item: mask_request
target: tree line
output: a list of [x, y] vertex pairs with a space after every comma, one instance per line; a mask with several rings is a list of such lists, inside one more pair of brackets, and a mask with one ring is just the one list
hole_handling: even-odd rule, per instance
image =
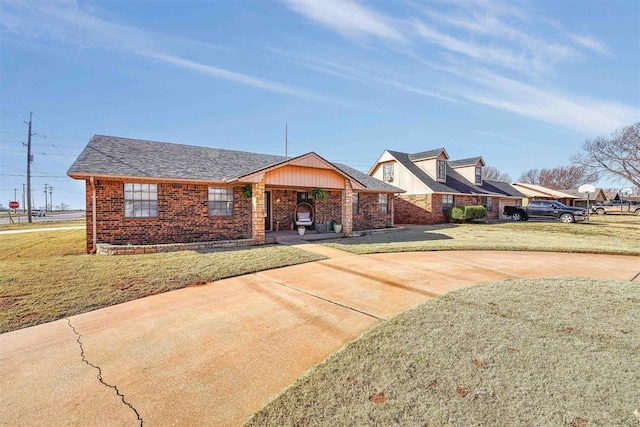
[[[572, 165], [528, 170], [519, 177], [519, 182], [537, 185], [558, 190], [576, 188], [582, 184], [595, 182], [601, 177], [606, 176], [620, 182], [627, 181], [636, 187], [636, 192], [640, 191], [640, 121], [631, 125], [620, 128], [608, 136], [601, 136], [587, 140], [583, 144], [580, 152], [571, 157]], [[512, 181], [508, 174], [503, 174], [494, 167], [487, 167], [487, 179], [509, 182]]]

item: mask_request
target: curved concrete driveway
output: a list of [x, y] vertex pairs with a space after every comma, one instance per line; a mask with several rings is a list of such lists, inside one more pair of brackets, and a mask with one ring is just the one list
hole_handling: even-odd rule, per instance
[[131, 426], [143, 424], [147, 426], [184, 425], [237, 425], [312, 366], [382, 320], [438, 295], [460, 287], [514, 278], [575, 276], [639, 280], [640, 259], [636, 257], [578, 254], [473, 251], [384, 254], [361, 256], [333, 253], [334, 259], [267, 271], [149, 297], [38, 326], [0, 335], [0, 425], [86, 426], [90, 425]]

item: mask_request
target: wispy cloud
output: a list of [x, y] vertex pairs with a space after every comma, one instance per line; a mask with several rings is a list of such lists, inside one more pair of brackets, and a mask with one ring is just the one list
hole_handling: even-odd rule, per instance
[[123, 52], [160, 61], [189, 70], [206, 74], [210, 76], [243, 85], [281, 94], [330, 103], [345, 104], [340, 101], [281, 83], [193, 61], [181, 56], [171, 53], [172, 46], [179, 46], [182, 51], [189, 50], [190, 46], [201, 48], [204, 43], [159, 35], [129, 26], [107, 21], [98, 17], [81, 7], [74, 1], [65, 0], [54, 2], [3, 0], [10, 8], [4, 8], [0, 25], [4, 31], [33, 38], [39, 38], [61, 42], [84, 48], [98, 48]]
[[324, 61], [317, 58], [308, 56], [300, 57], [278, 49], [269, 49], [275, 53], [281, 55], [301, 66], [329, 75], [342, 79], [354, 81], [371, 86], [377, 86], [381, 83], [387, 86], [390, 86], [402, 91], [411, 93], [448, 102], [459, 103], [463, 101], [452, 96], [446, 95], [438, 91], [423, 88], [401, 82], [396, 79], [383, 78], [375, 75], [375, 73], [367, 70], [362, 70], [340, 64], [333, 61]]
[[300, 0], [282, 0], [290, 9], [307, 17], [346, 36], [351, 37], [373, 36], [390, 41], [401, 42], [407, 41], [405, 36], [391, 24], [388, 18], [372, 10], [366, 8], [353, 1], [347, 0], [322, 0], [318, 1]]
[[459, 75], [464, 76], [475, 83], [472, 88], [468, 86], [460, 89], [464, 96], [471, 101], [508, 111], [544, 122], [575, 130], [585, 134], [599, 134], [608, 133], [620, 127], [636, 121], [640, 118], [640, 109], [621, 104], [603, 100], [573, 96], [557, 91], [551, 91], [504, 77], [486, 70], [475, 69]]
[[592, 37], [586, 36], [581, 36], [573, 34], [569, 36], [575, 43], [581, 46], [596, 52], [609, 56], [614, 56], [607, 46], [602, 42]]
[[[544, 37], [537, 35], [527, 28], [539, 18], [526, 10], [517, 8], [517, 3], [506, 5], [496, 2], [465, 2], [462, 7], [444, 12], [425, 7], [420, 9], [428, 22], [414, 19], [414, 25], [419, 35], [445, 49], [467, 56], [485, 64], [498, 65], [533, 76], [550, 73], [556, 64], [568, 60], [578, 60], [582, 54], [570, 44], [563, 43], [556, 37]], [[542, 25], [548, 27], [553, 25], [543, 20]]]

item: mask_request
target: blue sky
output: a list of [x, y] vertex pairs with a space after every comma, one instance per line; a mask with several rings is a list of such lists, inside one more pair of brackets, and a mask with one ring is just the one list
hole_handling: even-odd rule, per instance
[[[0, 0], [0, 203], [7, 206], [17, 188], [20, 201], [26, 173], [26, 137], [29, 112], [33, 111], [33, 185], [35, 205], [44, 205], [44, 184], [52, 185], [54, 202], [84, 208], [83, 183], [66, 178], [66, 171], [94, 133], [284, 155], [285, 122], [289, 127], [289, 155], [313, 152], [367, 172], [385, 148], [413, 153], [443, 146], [453, 159], [478, 156], [515, 179], [527, 169], [567, 165], [584, 141], [640, 120], [640, 2], [636, 0], [568, 1], [406, 1], [270, 0], [150, 1]], [[606, 186], [624, 185], [602, 181]]]

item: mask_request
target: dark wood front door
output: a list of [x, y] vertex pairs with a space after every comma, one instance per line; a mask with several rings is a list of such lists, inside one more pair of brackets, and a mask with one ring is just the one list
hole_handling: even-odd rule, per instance
[[271, 211], [271, 192], [267, 191], [264, 194], [264, 209], [265, 227], [265, 231], [270, 231], [272, 230]]

